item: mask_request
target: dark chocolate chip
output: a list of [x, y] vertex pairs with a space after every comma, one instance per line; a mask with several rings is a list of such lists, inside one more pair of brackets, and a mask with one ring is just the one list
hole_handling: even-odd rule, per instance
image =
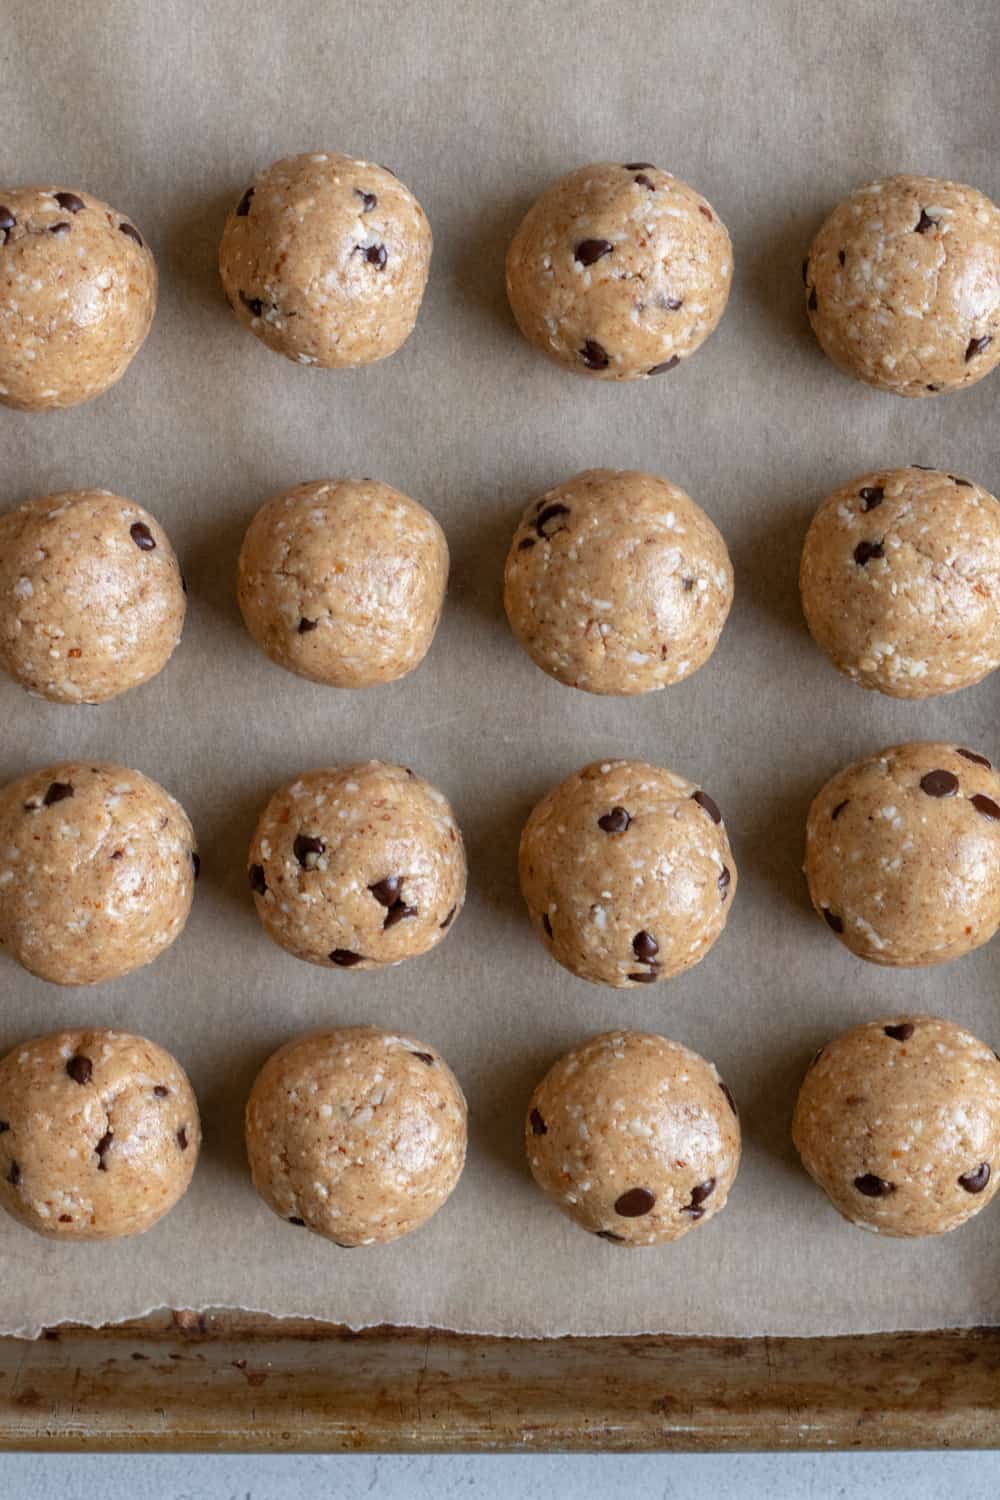
[[128, 222], [122, 222], [119, 227], [121, 233], [136, 243], [142, 249], [144, 241], [136, 228]]
[[654, 963], [648, 971], [634, 972], [627, 973], [627, 978], [631, 981], [637, 983], [653, 983], [657, 981], [659, 977], [657, 966]]
[[703, 205], [699, 204], [699, 211], [708, 221], [713, 221], [713, 214], [707, 205]]
[[943, 769], [935, 769], [925, 774], [920, 781], [920, 788], [930, 797], [939, 799], [953, 796], [957, 793], [959, 785], [958, 778], [950, 771]]
[[829, 927], [836, 933], [843, 933], [844, 928], [843, 919], [838, 915], [826, 908], [822, 908], [822, 914]]
[[418, 908], [411, 905], [405, 905], [401, 900], [397, 900], [388, 908], [383, 924], [383, 931], [395, 926], [399, 921], [418, 915]]
[[167, 1097], [170, 1091], [165, 1085], [155, 1085], [153, 1088], [153, 1095], [159, 1098]]
[[990, 1181], [991, 1171], [989, 1163], [983, 1162], [973, 1170], [958, 1177], [958, 1183], [965, 1191], [971, 1194], [978, 1194], [984, 1191]]
[[687, 1206], [681, 1210], [692, 1220], [696, 1221], [704, 1217], [705, 1209], [695, 1206]]
[[979, 814], [992, 821], [1000, 821], [1000, 807], [994, 800], [983, 794], [976, 794], [970, 799], [973, 806]]
[[641, 930], [634, 937], [632, 941], [632, 947], [636, 956], [641, 962], [650, 963], [654, 962], [659, 951], [659, 946], [654, 936], [646, 930]]
[[240, 299], [250, 312], [253, 317], [259, 317], [263, 314], [264, 304], [260, 298], [250, 297], [242, 291], [239, 293]]
[[55, 236], [60, 237], [68, 233], [71, 227], [68, 221], [60, 221], [48, 226], [48, 232]]
[[635, 176], [634, 181], [637, 185], [641, 185], [650, 191], [656, 191], [656, 184], [644, 173], [640, 173]]
[[724, 866], [718, 877], [717, 884], [719, 890], [723, 897], [729, 888], [731, 883], [731, 872], [727, 866]]
[[6, 1178], [7, 1182], [13, 1186], [18, 1186], [21, 1180], [21, 1170], [19, 1165], [16, 1161], [12, 1161]]
[[349, 950], [337, 949], [332, 951], [329, 955], [331, 962], [337, 966], [344, 967], [352, 967], [363, 961], [363, 956]]
[[596, 1236], [610, 1242], [617, 1243], [626, 1243], [625, 1238], [611, 1231], [605, 1230], [595, 1231]]
[[972, 482], [965, 479], [952, 475], [948, 476], [957, 487], [973, 487]]
[[714, 823], [720, 824], [722, 820], [722, 815], [718, 806], [710, 795], [700, 789], [692, 795], [692, 799], [709, 815]]
[[199, 879], [201, 868], [201, 859], [198, 851], [192, 851], [191, 856], [194, 880]]
[[248, 872], [250, 886], [253, 892], [263, 896], [268, 890], [263, 866], [259, 864], [252, 864]]
[[692, 1188], [690, 1203], [691, 1207], [698, 1207], [708, 1199], [714, 1191], [716, 1186], [716, 1179], [712, 1177]]
[[647, 162], [635, 162], [626, 164], [624, 169], [631, 172], [644, 170], [648, 169], [655, 170], [655, 164]]
[[114, 1137], [110, 1130], [104, 1134], [95, 1147], [95, 1152], [98, 1157], [98, 1170], [107, 1171], [106, 1157], [112, 1145]]
[[10, 1129], [9, 1122], [0, 1119], [0, 1134], [7, 1132]]
[[720, 1089], [724, 1095], [734, 1115], [738, 1117], [738, 1108], [733, 1094], [727, 1083], [720, 1079], [719, 1084]]
[[537, 1108], [533, 1108], [529, 1116], [532, 1133], [535, 1137], [547, 1134], [547, 1124]]
[[63, 209], [75, 215], [85, 209], [86, 205], [80, 197], [72, 192], [64, 191], [55, 194], [55, 200]]
[[880, 485], [863, 487], [858, 493], [864, 503], [863, 508], [865, 512], [869, 512], [883, 503], [884, 497], [884, 488]]
[[447, 929], [450, 925], [454, 918], [457, 909], [454, 905], [449, 911], [443, 921], [439, 924], [441, 930]]
[[527, 536], [519, 542], [517, 550], [522, 551], [532, 548], [536, 545], [536, 537]]
[[921, 208], [920, 217], [915, 227], [915, 232], [921, 234], [925, 234], [932, 228], [937, 226], [940, 221], [929, 216], [925, 209]]
[[545, 531], [550, 522], [561, 516], [570, 515], [569, 507], [561, 503], [553, 503], [544, 507], [534, 521], [535, 529], [540, 537], [547, 540], [551, 538], [558, 531], [566, 528], [560, 525], [553, 531]]
[[860, 541], [856, 546], [853, 554], [855, 562], [860, 566], [866, 566], [871, 559], [880, 559], [884, 557], [884, 548], [881, 542]]
[[992, 342], [992, 335], [983, 335], [983, 336], [972, 338], [968, 344], [965, 353], [965, 361], [968, 362], [974, 357], [984, 352]]
[[552, 939], [553, 935], [553, 931], [550, 919], [548, 913], [544, 913], [542, 919], [542, 925], [547, 936]]
[[585, 239], [577, 244], [574, 251], [575, 259], [584, 266], [590, 266], [613, 252], [613, 244], [606, 239]]
[[369, 885], [368, 889], [378, 902], [385, 907], [392, 907], [397, 900], [402, 882], [402, 876], [389, 876], [381, 880]]
[[85, 1085], [91, 1081], [93, 1066], [89, 1058], [81, 1054], [77, 1054], [70, 1058], [66, 1065], [66, 1072], [73, 1081], [80, 1085]]
[[325, 851], [325, 842], [319, 837], [302, 834], [298, 834], [293, 843], [293, 852], [301, 867], [307, 869], [311, 867], [308, 861], [311, 855], [322, 855]]
[[364, 249], [364, 257], [367, 263], [375, 267], [379, 270], [383, 270], [387, 262], [387, 252], [384, 244], [370, 245]]
[[255, 193], [255, 188], [252, 186], [245, 191], [238, 204], [235, 210], [235, 215], [242, 217], [248, 216], [250, 209], [251, 202]]
[[410, 1054], [416, 1057], [427, 1066], [433, 1066], [435, 1063], [435, 1058], [432, 1054], [422, 1051], [414, 1051]]
[[667, 310], [674, 311], [679, 310], [683, 305], [684, 298], [668, 297], [663, 297], [663, 305]]
[[833, 821], [837, 820], [842, 812], [849, 804], [850, 799], [844, 799], [837, 804], [832, 811], [831, 818]]
[[297, 1227], [305, 1227], [305, 1222], [303, 1218], [296, 1216], [290, 1216], [287, 1221], [289, 1223]]
[[610, 363], [610, 357], [602, 345], [595, 340], [587, 339], [580, 350], [580, 357], [585, 366], [592, 370], [606, 370]]
[[677, 367], [680, 362], [680, 356], [674, 355], [669, 359], [651, 367], [647, 373], [650, 376], [668, 372]]
[[377, 204], [377, 198], [375, 194], [355, 187], [354, 193], [362, 199], [362, 212], [367, 213], [373, 210]]
[[130, 525], [130, 536], [140, 550], [148, 551], [156, 549], [156, 542], [148, 526], [140, 520]]
[[614, 1205], [616, 1213], [623, 1217], [638, 1217], [649, 1213], [655, 1205], [656, 1197], [652, 1191], [644, 1187], [637, 1187], [628, 1190], [618, 1197]]
[[[933, 384], [928, 384], [924, 388], [929, 392], [935, 393], [940, 391], [940, 386]], [[920, 467], [919, 465], [914, 467]]]
[[888, 1196], [896, 1191], [895, 1185], [871, 1173], [866, 1173], [855, 1178], [853, 1186], [866, 1197], [875, 1198]]
[[610, 812], [599, 817], [597, 821], [600, 828], [608, 834], [621, 833], [629, 829], [631, 818], [627, 810], [619, 806], [615, 806]]
[[318, 628], [318, 620], [301, 617], [297, 626], [298, 633], [302, 634], [312, 632]]
[[176, 1138], [178, 1146], [181, 1151], [185, 1151], [188, 1147], [189, 1142], [186, 1128], [183, 1126], [176, 1131]]
[[883, 1028], [885, 1034], [889, 1037], [899, 1042], [904, 1042], [910, 1039], [914, 1033], [915, 1029], [914, 1023], [910, 1022], [906, 1022], [898, 1024], [888, 1025]]
[[846, 253], [844, 249], [840, 249], [838, 252], [838, 261], [842, 268], [845, 264], [846, 258]]
[[54, 782], [49, 785], [41, 802], [43, 806], [50, 806], [75, 795], [72, 783]]
[[802, 260], [801, 272], [802, 276], [803, 285], [808, 287], [809, 261], [808, 258]]
[[16, 218], [6, 206], [0, 206], [0, 245], [5, 244], [9, 236], [9, 231], [16, 226]]
[[808, 310], [813, 312], [817, 310], [818, 306], [818, 300], [815, 287], [813, 287], [810, 292], [807, 303]]

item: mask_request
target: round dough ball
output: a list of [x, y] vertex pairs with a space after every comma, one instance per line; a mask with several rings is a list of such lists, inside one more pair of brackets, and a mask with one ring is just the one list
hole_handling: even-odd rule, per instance
[[115, 978], [151, 962], [178, 937], [187, 920], [198, 870], [195, 836], [185, 811], [161, 786], [137, 771], [112, 764], [68, 762], [27, 773], [0, 790], [0, 943], [33, 975], [64, 985], [88, 985]]
[[157, 276], [154, 258], [133, 222], [88, 193], [50, 188], [0, 188], [0, 404], [26, 411], [70, 407], [98, 397], [121, 378], [148, 334], [156, 306]]
[[727, 230], [705, 199], [685, 182], [647, 163], [599, 163], [578, 169], [555, 182], [534, 202], [513, 237], [505, 260], [508, 299], [522, 334], [551, 360], [574, 372], [608, 380], [636, 379], [668, 372], [696, 351], [720, 321], [728, 299], [732, 275], [732, 247]]
[[505, 607], [515, 637], [537, 666], [562, 683], [598, 694], [629, 695], [653, 691], [684, 679], [703, 665], [717, 645], [733, 599], [733, 573], [725, 542], [709, 518], [680, 487], [656, 476], [636, 471], [589, 470], [552, 489], [527, 508], [514, 535], [505, 570]]
[[822, 349], [840, 370], [870, 385], [902, 396], [924, 396], [972, 385], [989, 373], [1000, 358], [1000, 209], [973, 187], [934, 178], [900, 175], [862, 186], [837, 205], [816, 235], [803, 268], [809, 318]]
[[276, 162], [256, 178], [227, 219], [220, 247], [219, 267], [226, 295], [239, 320], [271, 349], [301, 364], [331, 368], [363, 366], [394, 354], [414, 328], [427, 280], [432, 250], [432, 231], [417, 198], [386, 168], [338, 154], [300, 154]]
[[42, 496], [0, 516], [0, 667], [31, 693], [60, 703], [102, 703], [150, 679], [162, 670], [180, 639], [186, 608], [184, 585], [171, 544], [156, 519], [134, 502], [105, 490], [86, 489]]
[[990, 493], [965, 478], [912, 466], [900, 469], [871, 471], [836, 490], [820, 505], [807, 533], [799, 575], [803, 608], [811, 634], [838, 669], [863, 686], [898, 698], [921, 699], [955, 691], [978, 682], [1000, 665], [1000, 505]]
[[536, 933], [555, 960], [584, 980], [624, 988], [670, 978], [699, 963], [722, 932], [737, 885], [736, 867], [718, 806], [702, 789], [675, 773], [643, 762], [622, 760], [590, 763], [555, 787], [535, 806], [521, 834], [519, 864], [521, 889]]
[[841, 1215], [860, 1228], [895, 1237], [916, 1237], [950, 1232], [986, 1206], [1000, 1186], [1000, 1060], [993, 1050], [953, 1023], [933, 1017], [903, 1015], [872, 1021], [843, 1033], [817, 1053], [801, 1087], [793, 1117], [793, 1139], [805, 1167]]
[[166, 1214], [184, 1194], [193, 1176], [202, 1139], [196, 1098], [183, 1069], [170, 1053], [143, 1037], [108, 1029], [69, 1030], [36, 1038], [13, 1049], [0, 1063], [0, 1208], [40, 1235], [59, 1240], [105, 1240], [144, 1233]]
[[305, 773], [277, 790], [261, 815], [250, 848], [248, 873], [258, 915], [271, 940], [301, 960], [328, 967], [371, 969], [423, 954], [443, 939], [465, 901], [466, 865], [462, 836], [443, 793], [408, 769], [374, 761]]
[[583, 1228], [607, 1240], [633, 1247], [674, 1241], [724, 1208], [740, 1160], [740, 1131], [734, 1098], [712, 1063], [681, 1044], [652, 1033], [616, 1031], [593, 1037], [559, 1058], [535, 1089], [526, 1119], [525, 1142], [532, 1175], [552, 1202]]
[[943, 742], [915, 742], [888, 747], [868, 759], [850, 765], [829, 780], [812, 803], [807, 820], [805, 870], [813, 905], [835, 934], [857, 956], [885, 966], [928, 966], [961, 956], [988, 941], [1000, 925], [1000, 776], [980, 753]]
[[315, 1033], [292, 1040], [268, 1058], [255, 1081], [246, 1106], [246, 1145], [254, 1186], [272, 1211], [294, 1225], [305, 1227], [345, 1248], [390, 1242], [422, 1226], [441, 1208], [458, 1183], [466, 1157], [467, 1109], [461, 1087], [442, 1056], [425, 1043], [371, 1026], [356, 1026]]
[[421, 505], [388, 485], [367, 479], [323, 481], [301, 484], [273, 497], [257, 512], [245, 536], [238, 565], [238, 597], [246, 627], [258, 645], [277, 665], [316, 682], [352, 688], [400, 679], [421, 663], [432, 642], [443, 606], [449, 567], [448, 545], [439, 523]]

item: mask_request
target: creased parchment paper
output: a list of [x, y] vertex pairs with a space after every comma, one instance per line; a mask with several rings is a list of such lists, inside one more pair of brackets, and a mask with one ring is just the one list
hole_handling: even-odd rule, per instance
[[[391, 3], [61, 3], [7, 0], [0, 37], [0, 181], [83, 186], [132, 216], [153, 245], [163, 278], [160, 309], [148, 344], [118, 388], [95, 404], [60, 414], [0, 414], [0, 504], [67, 487], [103, 485], [139, 500], [165, 524], [183, 560], [192, 600], [183, 644], [158, 680], [104, 708], [49, 706], [0, 683], [0, 775], [69, 756], [114, 758], [152, 774], [182, 799], [199, 832], [204, 868], [188, 930], [156, 965], [97, 989], [59, 991], [0, 959], [0, 1043], [70, 1024], [107, 1024], [148, 1033], [184, 1061], [203, 1105], [206, 1145], [192, 1191], [148, 1237], [108, 1246], [52, 1245], [0, 1222], [0, 1327], [31, 1331], [63, 1319], [114, 1321], [157, 1306], [231, 1305], [360, 1325], [391, 1322], [513, 1334], [680, 1332], [811, 1334], [1000, 1321], [1000, 1207], [937, 1242], [880, 1241], [844, 1225], [798, 1167], [788, 1136], [793, 1095], [812, 1049], [848, 1024], [901, 1008], [946, 1013], [998, 1045], [997, 944], [937, 971], [885, 972], [853, 959], [809, 912], [799, 867], [809, 798], [842, 762], [912, 736], [953, 739], [998, 758], [1000, 679], [922, 706], [869, 696], [838, 676], [807, 638], [796, 599], [797, 558], [808, 516], [827, 490], [871, 466], [919, 462], [970, 475], [998, 491], [997, 375], [955, 397], [903, 402], [843, 379], [818, 352], [804, 315], [799, 262], [824, 213], [855, 184], [898, 169], [957, 177], [1000, 199], [999, 16], [991, 4], [776, 0], [765, 3]], [[686, 684], [633, 701], [593, 698], [551, 682], [516, 649], [501, 612], [501, 565], [517, 513], [542, 488], [593, 465], [648, 468], [681, 483], [722, 527], [737, 566], [736, 608], [714, 659]], [[427, 1228], [394, 1245], [351, 1256], [277, 1221], [255, 1198], [243, 1160], [241, 1106], [258, 1065], [290, 1033], [366, 1019], [440, 1045], [465, 1086], [472, 1110], [469, 1165], [455, 1196]], [[729, 928], [703, 964], [671, 984], [619, 994], [573, 979], [548, 959], [530, 932], [515, 882], [517, 834], [532, 803], [555, 781], [592, 757], [648, 757], [700, 780], [723, 807], [742, 877]], [[530, 199], [573, 165], [601, 159], [652, 160], [693, 182], [719, 210], [735, 239], [736, 277], [729, 312], [705, 348], [672, 376], [622, 387], [576, 379], [543, 362], [516, 334], [502, 290], [504, 246]], [[245, 854], [257, 813], [275, 785], [302, 769], [370, 756], [405, 761], [447, 790], [469, 841], [471, 902], [435, 954], [380, 974], [326, 971], [292, 960], [263, 936], [246, 887]], [[584, 1036], [621, 1024], [664, 1031], [714, 1059], [743, 1107], [745, 1161], [724, 1215], [675, 1246], [629, 1254], [579, 1232], [546, 1204], [528, 1177], [520, 1136], [531, 1086], [559, 1053]], [[414, 336], [395, 359], [354, 373], [317, 372], [282, 361], [240, 330], [222, 299], [214, 262], [225, 210], [271, 159], [308, 148], [340, 150], [388, 163], [422, 199], [436, 236], [429, 292]], [[352, 694], [317, 687], [270, 666], [242, 629], [234, 597], [235, 558], [244, 527], [264, 497], [299, 480], [374, 473], [430, 506], [446, 528], [454, 559], [449, 604], [430, 658], [403, 683]]]

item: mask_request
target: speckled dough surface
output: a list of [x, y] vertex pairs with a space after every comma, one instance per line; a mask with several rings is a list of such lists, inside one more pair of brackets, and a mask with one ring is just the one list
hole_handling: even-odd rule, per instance
[[386, 167], [330, 153], [314, 153], [279, 160], [257, 177], [227, 219], [220, 249], [220, 271], [225, 292], [238, 319], [272, 350], [300, 363], [325, 367], [352, 367], [370, 363], [395, 353], [408, 337], [416, 321], [430, 266], [433, 239], [425, 213], [412, 193]]
[[992, 1049], [950, 1021], [930, 1017], [900, 1015], [873, 1021], [843, 1033], [820, 1051], [807, 1072], [794, 1110], [793, 1137], [804, 1166], [843, 1216], [858, 1227], [890, 1236], [907, 1237], [940, 1234], [954, 1229], [985, 1207], [1000, 1185], [1000, 1060]]
[[522, 334], [553, 361], [577, 373], [611, 380], [634, 379], [668, 372], [698, 349], [719, 322], [728, 298], [732, 274], [732, 248], [726, 228], [706, 200], [680, 179], [647, 163], [599, 163], [575, 170], [549, 187], [529, 209], [510, 243], [506, 263], [507, 296]]
[[72, 406], [99, 396], [121, 377], [147, 336], [156, 306], [157, 276], [153, 256], [133, 222], [88, 193], [57, 188], [0, 188], [0, 404], [28, 411]]
[[1000, 358], [1000, 209], [973, 187], [934, 178], [900, 175], [862, 186], [837, 205], [816, 235], [803, 266], [807, 307], [813, 330], [825, 353], [841, 370], [872, 386], [903, 396], [926, 396], [971, 385], [985, 376]]
[[625, 988], [673, 977], [700, 961], [722, 932], [736, 890], [737, 873], [718, 805], [697, 785], [668, 770], [638, 761], [606, 761], [589, 764], [557, 785], [535, 806], [521, 834], [519, 864], [521, 888], [535, 931], [552, 957], [584, 980]]
[[657, 476], [636, 471], [589, 470], [548, 491], [525, 511], [514, 537], [505, 569], [505, 607], [515, 637], [537, 665], [561, 682], [594, 693], [626, 695], [652, 691], [682, 680], [703, 665], [715, 648], [732, 604], [733, 574], [725, 542], [707, 515], [677, 486]]
[[886, 966], [924, 966], [956, 958], [990, 940], [1000, 923], [1000, 776], [980, 752], [942, 742], [915, 742], [889, 747], [867, 759], [848, 766], [828, 781], [810, 806], [806, 834], [805, 871], [814, 907], [841, 941], [860, 957]]
[[246, 1144], [254, 1186], [270, 1208], [281, 1217], [347, 1247], [386, 1243], [419, 1228], [441, 1207], [457, 1185], [465, 1161], [468, 1109], [458, 1081], [440, 1054], [423, 1042], [365, 1025], [316, 1033], [292, 1040], [269, 1058], [255, 1081], [246, 1107]]
[[184, 587], [174, 550], [155, 518], [132, 501], [104, 490], [80, 490], [42, 496], [0, 516], [0, 667], [33, 694], [64, 703], [101, 703], [150, 679], [162, 669], [180, 639], [185, 613]]
[[369, 969], [423, 954], [443, 939], [465, 902], [466, 866], [462, 837], [444, 794], [408, 769], [374, 761], [305, 773], [277, 790], [260, 817], [249, 852], [249, 879], [259, 917], [270, 938], [295, 956], [315, 964], [348, 969]]
[[440, 617], [447, 584], [449, 557], [445, 535], [434, 517], [415, 501], [386, 484], [366, 479], [320, 481], [298, 485], [272, 498], [257, 512], [246, 534], [239, 558], [238, 598], [246, 625], [257, 644], [276, 664], [312, 680], [340, 687], [357, 687], [397, 680], [419, 665], [430, 646]]
[[33, 1039], [18, 1046], [0, 1061], [0, 1206], [23, 1225], [46, 1237], [68, 1240], [100, 1240], [144, 1233], [175, 1205], [190, 1184], [202, 1141], [197, 1103], [186, 1074], [170, 1053], [145, 1038], [113, 1030], [70, 1030]]
[[806, 536], [800, 571], [801, 602], [812, 636], [838, 669], [862, 685], [896, 697], [918, 699], [954, 691], [978, 682], [1000, 664], [1000, 505], [991, 494], [966, 478], [913, 466], [901, 469], [869, 471], [833, 492], [819, 507]]
[[177, 938], [187, 921], [198, 864], [193, 828], [179, 803], [160, 786], [134, 769], [88, 761], [63, 763], [28, 773], [0, 790], [0, 945], [34, 975], [64, 985], [87, 985], [118, 977], [152, 961]]
[[533, 1177], [552, 1202], [583, 1228], [606, 1240], [632, 1247], [673, 1241], [722, 1210], [740, 1164], [740, 1131], [734, 1098], [713, 1065], [683, 1045], [652, 1033], [611, 1032], [589, 1039], [559, 1059], [534, 1090], [525, 1125], [526, 1149]]

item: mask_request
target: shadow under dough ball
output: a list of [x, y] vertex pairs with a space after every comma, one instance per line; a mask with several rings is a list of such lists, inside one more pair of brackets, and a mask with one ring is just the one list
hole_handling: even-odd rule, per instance
[[445, 535], [434, 517], [417, 502], [378, 480], [342, 480], [303, 483], [273, 497], [257, 512], [244, 538], [238, 565], [238, 599], [246, 626], [258, 646], [278, 665], [312, 681], [352, 689], [400, 679], [418, 666], [430, 647], [440, 619], [448, 579], [449, 555]]
[[27, 411], [69, 407], [94, 399], [120, 379], [147, 336], [156, 307], [157, 276], [154, 258], [134, 223], [88, 193], [51, 188], [0, 188], [0, 404]]
[[835, 207], [813, 240], [802, 269], [808, 315], [822, 349], [840, 370], [867, 384], [901, 396], [927, 396], [968, 386], [985, 377], [1000, 359], [1000, 211], [987, 196], [969, 186], [937, 178], [897, 175], [860, 187]]
[[607, 380], [637, 379], [667, 373], [696, 351], [717, 325], [728, 301], [733, 265], [732, 245], [724, 224], [704, 198], [680, 179], [647, 163], [597, 163], [573, 171], [548, 187], [529, 209], [511, 241], [506, 258], [507, 296], [523, 336], [552, 361], [573, 372]]
[[712, 1064], [681, 1044], [658, 1035], [632, 1031], [616, 1031], [593, 1037], [562, 1056], [534, 1089], [525, 1124], [525, 1145], [530, 1167], [538, 1186], [562, 1212], [599, 1238], [630, 1247], [665, 1243], [679, 1238], [723, 1209], [740, 1163], [740, 1128], [733, 1096]]
[[918, 1015], [882, 1018], [851, 1029], [827, 1044], [814, 1059], [801, 1086], [794, 1112], [793, 1139], [804, 1166], [841, 1215], [860, 1228], [899, 1238], [940, 1234], [955, 1229], [987, 1205], [1000, 1185], [1000, 1060], [990, 1047], [948, 1020]]
[[467, 1141], [467, 1107], [459, 1083], [441, 1055], [425, 1043], [369, 1025], [314, 1033], [291, 1040], [268, 1059], [255, 1080], [245, 1111], [246, 1145], [254, 1187], [273, 1212], [298, 1228], [305, 1227], [345, 1248], [385, 1243], [418, 1229], [445, 1203], [457, 1184], [464, 1165]]
[[249, 850], [248, 875], [259, 919], [271, 940], [295, 956], [313, 964], [346, 969], [370, 969], [424, 954], [444, 938], [465, 903], [466, 865], [462, 836], [444, 794], [408, 769], [373, 761], [306, 773], [278, 788], [261, 815]]
[[194, 832], [182, 807], [160, 785], [133, 769], [91, 761], [62, 763], [24, 775], [0, 790], [0, 945], [33, 975], [65, 986], [89, 985], [115, 978], [151, 962], [178, 937], [188, 918], [198, 866]]
[[733, 598], [733, 572], [724, 540], [707, 515], [677, 486], [650, 473], [603, 470], [587, 470], [549, 491], [527, 508], [515, 533], [505, 566], [504, 604], [514, 636], [538, 667], [564, 684], [598, 694], [631, 695], [653, 691], [684, 679], [705, 663], [719, 641]]
[[819, 507], [807, 533], [801, 561], [800, 584], [803, 609], [812, 637], [840, 671], [864, 687], [898, 698], [921, 699], [952, 692], [976, 683], [1000, 666], [1000, 503], [972, 481], [943, 472], [914, 467], [872, 471], [835, 490]]
[[194, 1172], [202, 1139], [196, 1097], [182, 1068], [171, 1054], [143, 1037], [113, 1030], [70, 1030], [33, 1039], [18, 1046], [0, 1061], [0, 1207], [24, 1226], [43, 1236], [63, 1240], [103, 1240], [144, 1233], [169, 1211], [186, 1191]]
[[849, 765], [828, 781], [811, 804], [806, 829], [805, 872], [813, 905], [832, 931], [856, 955], [876, 964], [905, 967], [934, 965], [961, 956], [991, 939], [1000, 924], [1000, 777], [986, 757], [970, 749], [940, 742], [913, 742], [889, 747], [865, 760]]
[[63, 703], [102, 703], [149, 680], [163, 668], [180, 639], [186, 607], [183, 581], [174, 551], [156, 519], [133, 501], [104, 490], [78, 490], [42, 496], [0, 516], [0, 667], [32, 694]]
[[581, 979], [626, 989], [674, 977], [699, 962], [721, 934], [736, 890], [737, 871], [718, 806], [706, 792], [674, 772], [639, 761], [594, 762], [562, 781], [535, 806], [522, 831], [518, 860], [521, 888], [534, 929], [551, 956]]
[[239, 321], [275, 352], [301, 364], [331, 368], [367, 365], [395, 353], [409, 336], [416, 321], [427, 280], [432, 250], [432, 233], [424, 211], [410, 190], [383, 166], [331, 153], [307, 153], [280, 160], [259, 175], [227, 218], [219, 253], [220, 273], [227, 298]]

